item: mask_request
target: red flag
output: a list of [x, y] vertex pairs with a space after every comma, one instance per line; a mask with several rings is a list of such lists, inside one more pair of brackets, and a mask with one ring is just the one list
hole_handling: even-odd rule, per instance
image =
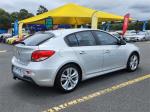
[[129, 20], [130, 14], [129, 13], [124, 16], [123, 31], [122, 34], [123, 36], [126, 32], [128, 28]]

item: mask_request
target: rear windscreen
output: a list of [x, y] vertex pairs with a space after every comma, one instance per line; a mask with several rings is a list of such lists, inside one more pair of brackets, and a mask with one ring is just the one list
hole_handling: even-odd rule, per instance
[[35, 34], [29, 37], [23, 41], [25, 45], [30, 46], [36, 46], [41, 44], [48, 40], [54, 36], [53, 34]]

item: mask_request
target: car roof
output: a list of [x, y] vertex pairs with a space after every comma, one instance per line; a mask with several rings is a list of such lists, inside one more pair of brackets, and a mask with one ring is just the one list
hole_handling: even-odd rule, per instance
[[[61, 36], [59, 35], [63, 36], [66, 36], [72, 33], [83, 31], [94, 30], [94, 29], [80, 28], [78, 29], [61, 29], [57, 30], [45, 31], [48, 33], [52, 33], [56, 36]], [[100, 31], [100, 30], [99, 29], [99, 31]]]
[[108, 32], [111, 34], [120, 34], [117, 32]]

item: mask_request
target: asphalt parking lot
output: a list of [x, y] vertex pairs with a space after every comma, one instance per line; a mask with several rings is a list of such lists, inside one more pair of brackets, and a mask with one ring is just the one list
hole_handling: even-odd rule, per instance
[[[66, 94], [62, 94], [53, 88], [40, 87], [20, 81], [16, 81], [12, 79], [11, 68], [11, 59], [13, 55], [12, 46], [0, 44], [0, 112], [48, 112], [46, 111], [53, 112], [57, 111], [64, 112], [150, 112], [150, 42], [140, 42], [135, 44], [140, 47], [141, 55], [141, 61], [140, 66], [138, 70], [132, 73], [127, 72], [124, 70], [108, 74], [104, 76], [97, 77], [83, 82], [74, 92]], [[70, 101], [74, 102], [69, 105]]]

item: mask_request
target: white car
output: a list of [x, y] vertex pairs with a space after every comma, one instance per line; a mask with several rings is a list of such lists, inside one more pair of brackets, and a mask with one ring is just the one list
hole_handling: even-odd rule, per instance
[[2, 34], [0, 34], [0, 37], [4, 35]]
[[139, 49], [135, 45], [127, 43], [121, 39], [118, 38], [106, 32], [98, 30], [86, 29], [67, 29], [65, 30], [61, 30], [49, 31], [38, 33], [28, 38], [16, 45], [14, 52], [15, 54], [12, 60], [12, 71], [14, 79], [18, 79], [23, 80], [29, 82], [33, 82], [40, 86], [54, 86], [66, 92], [73, 91], [78, 85], [81, 81], [112, 72], [123, 69], [127, 69], [129, 71], [135, 71], [138, 67], [140, 60], [140, 56]]
[[127, 40], [128, 41], [142, 41], [149, 40], [150, 36], [150, 33], [147, 31], [141, 31], [139, 32], [133, 31], [126, 33], [125, 37]]
[[130, 41], [136, 42], [137, 40], [137, 35], [136, 31], [128, 31], [124, 36], [128, 42], [132, 42]]
[[147, 31], [142, 31], [138, 33], [138, 37], [137, 35], [139, 41], [148, 40], [150, 39], [150, 33]]
[[137, 41], [142, 41], [146, 40], [146, 37], [145, 33], [138, 33], [136, 36]]
[[9, 33], [4, 33], [3, 36], [7, 38], [13, 36]]

